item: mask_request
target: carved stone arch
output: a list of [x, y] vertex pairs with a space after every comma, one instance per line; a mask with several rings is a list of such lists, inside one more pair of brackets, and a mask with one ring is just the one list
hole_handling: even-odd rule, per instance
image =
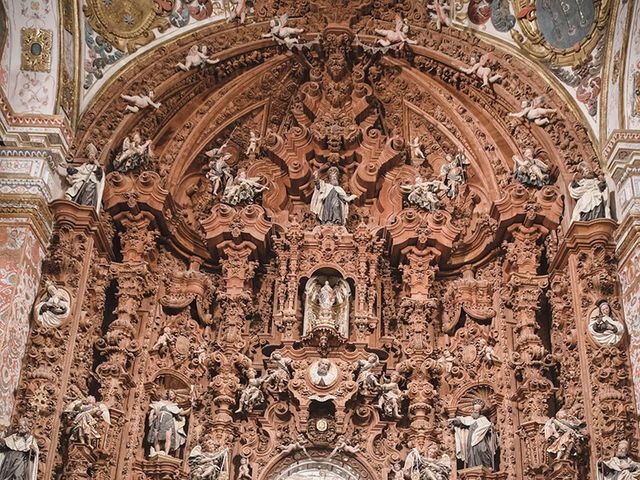
[[375, 472], [371, 469], [370, 464], [361, 454], [349, 455], [347, 462], [342, 460], [326, 459], [319, 460], [306, 458], [300, 451], [294, 454], [287, 456], [278, 456], [273, 459], [258, 476], [256, 480], [284, 480], [289, 478], [297, 472], [309, 472], [318, 471], [328, 473], [327, 480], [383, 480], [379, 472]]

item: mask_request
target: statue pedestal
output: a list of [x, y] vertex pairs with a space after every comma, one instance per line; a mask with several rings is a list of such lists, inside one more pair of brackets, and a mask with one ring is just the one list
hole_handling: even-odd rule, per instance
[[578, 473], [574, 466], [575, 462], [573, 460], [565, 459], [557, 459], [552, 461], [551, 466], [551, 471], [545, 477], [546, 479], [551, 480], [576, 480], [578, 477]]
[[144, 460], [137, 462], [136, 466], [138, 470], [141, 470], [148, 479], [157, 480], [173, 480], [178, 477], [182, 462], [182, 460], [169, 456], [163, 454], [159, 454]]
[[458, 473], [458, 478], [462, 480], [504, 480], [508, 477], [506, 473], [494, 472], [488, 467], [483, 467], [479, 466], [461, 470]]

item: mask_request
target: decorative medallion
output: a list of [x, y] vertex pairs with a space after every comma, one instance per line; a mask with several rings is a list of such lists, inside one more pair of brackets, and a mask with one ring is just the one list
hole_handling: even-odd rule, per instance
[[153, 0], [112, 0], [108, 1], [100, 0], [87, 0], [83, 10], [88, 21], [94, 30], [98, 32], [110, 43], [123, 51], [133, 52], [138, 48], [152, 41], [155, 37], [153, 31], [156, 27], [159, 31], [164, 31], [170, 26], [168, 18], [170, 12], [162, 12]]
[[326, 420], [324, 419], [320, 419], [316, 421], [316, 428], [318, 432], [324, 432], [327, 430], [328, 426], [328, 424]]
[[471, 0], [468, 7], [468, 17], [470, 21], [474, 24], [479, 25], [483, 25], [490, 19], [492, 10], [490, 1], [486, 0]]
[[577, 46], [584, 40], [591, 30], [595, 19], [594, 5], [592, 0], [536, 0], [536, 10], [539, 29], [549, 44], [556, 48], [565, 49]]
[[21, 69], [27, 71], [50, 72], [51, 66], [51, 59], [53, 31], [37, 28], [22, 28], [21, 33], [21, 43], [22, 47], [21, 62]]
[[491, 22], [495, 29], [500, 32], [506, 32], [511, 30], [515, 26], [516, 20], [510, 11], [509, 0], [494, 0], [491, 5]]
[[511, 30], [512, 37], [523, 49], [536, 58], [556, 66], [578, 65], [588, 61], [592, 51], [604, 33], [611, 8], [612, 0], [515, 0], [516, 14], [521, 30]]

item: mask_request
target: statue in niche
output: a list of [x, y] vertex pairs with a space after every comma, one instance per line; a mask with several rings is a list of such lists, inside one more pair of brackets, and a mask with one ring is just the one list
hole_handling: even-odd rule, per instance
[[417, 448], [413, 448], [406, 457], [404, 467], [404, 473], [412, 480], [449, 480], [451, 473], [451, 458], [445, 453], [439, 454], [439, 447], [434, 444], [429, 447], [426, 455], [421, 454]]
[[521, 106], [522, 110], [518, 112], [508, 114], [509, 117], [519, 118], [523, 118], [531, 122], [533, 122], [537, 125], [542, 127], [548, 125], [550, 122], [549, 115], [555, 113], [557, 109], [544, 108], [541, 106], [544, 100], [544, 96], [540, 96], [530, 101], [525, 100], [521, 102]]
[[348, 443], [343, 435], [340, 435], [336, 442], [336, 446], [328, 456], [327, 458], [330, 459], [337, 455], [338, 453], [342, 452], [346, 454], [352, 454], [352, 455], [356, 454], [360, 451], [360, 447], [356, 444], [352, 445]]
[[400, 411], [401, 403], [404, 395], [403, 394], [399, 387], [400, 375], [394, 374], [389, 379], [383, 378], [379, 385], [382, 392], [378, 400], [377, 406], [383, 416], [393, 419], [398, 420], [402, 418]]
[[624, 324], [614, 317], [613, 317], [610, 305], [606, 300], [602, 299], [596, 302], [596, 307], [591, 313], [588, 326], [588, 330], [595, 341], [602, 346], [611, 346], [617, 344], [621, 339], [625, 331]]
[[470, 75], [474, 74], [483, 81], [483, 86], [487, 86], [503, 78], [500, 74], [492, 74], [492, 70], [489, 64], [491, 56], [488, 52], [478, 57], [472, 55], [471, 59], [472, 66], [468, 68], [465, 67], [460, 69], [463, 73]]
[[262, 403], [264, 400], [264, 395], [261, 388], [264, 378], [262, 377], [257, 378], [257, 373], [255, 369], [249, 368], [246, 373], [247, 379], [247, 384], [240, 396], [238, 408], [234, 413], [251, 413], [254, 409], [256, 405]]
[[400, 185], [401, 192], [408, 194], [407, 199], [409, 203], [429, 212], [434, 211], [443, 206], [441, 199], [444, 193], [447, 192], [447, 187], [441, 181], [436, 179], [432, 181], [424, 181], [421, 176], [416, 176], [414, 184], [410, 185]]
[[447, 196], [451, 199], [455, 198], [458, 193], [460, 185], [466, 182], [466, 168], [470, 163], [466, 156], [461, 151], [454, 156], [447, 154], [445, 164], [442, 165], [440, 173], [442, 178], [442, 181], [447, 188]]
[[406, 20], [399, 15], [396, 15], [395, 20], [395, 30], [381, 29], [375, 29], [375, 33], [383, 38], [377, 39], [377, 43], [383, 47], [396, 46], [394, 45], [403, 46], [405, 43], [413, 45], [417, 44], [416, 41], [409, 39], [408, 34], [410, 29]]
[[37, 480], [38, 465], [39, 459], [39, 449], [35, 438], [30, 432], [29, 424], [27, 418], [21, 418], [18, 423], [18, 428], [16, 433], [0, 438], [0, 480]]
[[345, 225], [348, 215], [349, 203], [358, 198], [354, 195], [347, 195], [343, 188], [339, 184], [339, 171], [337, 167], [331, 167], [328, 171], [328, 181], [326, 182], [318, 178], [317, 173], [314, 174], [315, 187], [310, 206], [311, 211], [316, 214], [321, 224]]
[[54, 328], [58, 327], [69, 317], [71, 310], [71, 301], [69, 293], [65, 289], [58, 287], [51, 281], [45, 282], [45, 294], [41, 300], [34, 308], [36, 322], [42, 326], [48, 328]]
[[335, 329], [343, 338], [348, 338], [349, 330], [349, 314], [351, 290], [349, 284], [343, 279], [339, 277], [330, 277], [319, 275], [310, 278], [305, 287], [305, 305], [304, 314], [303, 335], [306, 335], [318, 327], [327, 327]]
[[111, 425], [110, 413], [107, 405], [102, 402], [97, 402], [93, 396], [90, 395], [85, 398], [81, 398], [74, 401], [67, 405], [64, 412], [69, 422], [68, 431], [70, 435], [70, 439], [87, 445], [93, 446], [95, 440], [102, 438], [97, 429], [98, 421], [97, 417], [107, 424]]
[[261, 177], [247, 177], [246, 173], [244, 169], [240, 169], [235, 178], [230, 178], [225, 187], [221, 201], [229, 205], [234, 206], [244, 203], [253, 203], [257, 195], [263, 191], [268, 189], [267, 185], [259, 183]]
[[207, 53], [207, 46], [200, 47], [197, 45], [193, 45], [186, 56], [184, 63], [178, 63], [177, 66], [180, 69], [184, 71], [189, 71], [193, 67], [203, 67], [207, 65], [212, 65], [217, 63], [221, 60], [217, 59], [211, 60]]
[[572, 416], [564, 409], [560, 409], [556, 414], [556, 416], [547, 420], [544, 426], [544, 434], [548, 444], [547, 451], [553, 458], [560, 459], [569, 459], [578, 454], [578, 449], [582, 443], [586, 438], [585, 422], [578, 419]]
[[151, 140], [142, 141], [141, 133], [137, 129], [133, 134], [131, 140], [128, 136], [123, 140], [122, 149], [120, 153], [116, 157], [113, 162], [113, 166], [116, 171], [123, 173], [131, 171], [139, 167], [147, 164], [152, 157]]
[[152, 89], [145, 95], [131, 95], [121, 94], [120, 97], [126, 102], [130, 104], [125, 107], [125, 113], [138, 113], [142, 109], [152, 107], [156, 110], [160, 108], [161, 104], [153, 101], [155, 97], [155, 93]]
[[640, 462], [634, 461], [629, 455], [629, 442], [625, 440], [621, 440], [617, 447], [615, 456], [607, 460], [602, 460], [598, 461], [598, 480], [636, 480], [640, 479]]
[[522, 156], [516, 155], [512, 156], [514, 163], [514, 177], [520, 182], [526, 185], [530, 185], [536, 187], [542, 187], [549, 184], [549, 167], [542, 161], [534, 156], [534, 152], [532, 148], [526, 148]]
[[312, 364], [309, 368], [309, 376], [313, 385], [322, 388], [330, 386], [336, 381], [338, 374], [338, 370], [335, 364], [328, 359], [322, 358]]
[[358, 371], [356, 379], [356, 385], [357, 383], [359, 393], [366, 395], [374, 394], [380, 390], [380, 385], [378, 379], [373, 371], [379, 363], [379, 358], [375, 353], [370, 353], [366, 360], [360, 360], [356, 362], [355, 367]]
[[225, 476], [227, 468], [227, 458], [228, 452], [226, 448], [221, 451], [217, 450], [214, 440], [208, 440], [205, 444], [205, 448], [198, 444], [192, 448], [188, 458], [188, 462], [190, 469], [189, 480], [222, 480], [229, 477]]
[[271, 389], [279, 393], [285, 392], [288, 388], [289, 381], [291, 380], [293, 371], [293, 362], [291, 358], [284, 356], [278, 351], [274, 351], [270, 356], [270, 362], [276, 367], [268, 370], [267, 376], [264, 378], [264, 382], [271, 387]]
[[264, 38], [272, 38], [278, 43], [286, 45], [290, 49], [299, 43], [299, 38], [293, 36], [304, 32], [305, 29], [286, 26], [288, 19], [288, 14], [286, 13], [282, 15], [274, 17], [270, 22], [270, 32], [261, 36]]
[[497, 439], [493, 424], [489, 419], [482, 414], [484, 402], [478, 398], [473, 404], [473, 409], [471, 415], [459, 417], [449, 420], [450, 424], [454, 429], [455, 433], [456, 456], [463, 462], [463, 469], [479, 466], [483, 466], [488, 467], [495, 471], [495, 459], [497, 448]]
[[572, 216], [572, 222], [579, 221], [588, 221], [600, 218], [611, 218], [611, 214], [609, 204], [609, 192], [606, 183], [604, 179], [596, 175], [591, 165], [585, 162], [581, 162], [578, 167], [580, 174], [576, 173], [572, 182], [569, 186], [569, 195], [577, 201]]
[[186, 418], [190, 411], [190, 408], [185, 410], [181, 409], [176, 402], [177, 394], [172, 390], [167, 390], [164, 399], [152, 402], [150, 406], [149, 417], [149, 427], [146, 438], [147, 442], [150, 447], [150, 456], [161, 455], [168, 455], [175, 456], [180, 447], [186, 442], [187, 435], [185, 430]]
[[90, 142], [86, 148], [89, 161], [79, 166], [70, 166], [66, 163], [62, 163], [58, 173], [66, 179], [70, 186], [65, 192], [65, 199], [72, 201], [80, 205], [94, 206], [97, 213], [99, 213], [105, 184], [105, 177], [103, 167], [99, 164], [97, 148]]

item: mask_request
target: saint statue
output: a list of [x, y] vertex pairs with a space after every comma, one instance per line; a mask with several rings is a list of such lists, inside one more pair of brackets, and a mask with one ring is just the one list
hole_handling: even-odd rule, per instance
[[446, 454], [438, 455], [439, 451], [438, 446], [434, 444], [430, 446], [426, 455], [421, 454], [417, 448], [413, 448], [406, 457], [404, 465], [404, 472], [412, 480], [449, 480], [451, 472], [451, 458]]
[[589, 164], [583, 162], [578, 166], [582, 174], [580, 178], [577, 173], [569, 187], [569, 194], [576, 202], [572, 216], [572, 222], [577, 221], [587, 221], [599, 218], [611, 218], [611, 214], [608, 200], [609, 193], [604, 179], [596, 176], [592, 168]]
[[71, 301], [69, 293], [65, 290], [56, 286], [53, 282], [47, 281], [45, 285], [46, 292], [41, 301], [34, 308], [36, 322], [44, 327], [53, 328], [60, 326], [69, 316], [71, 307], [70, 305]]
[[191, 409], [182, 410], [176, 403], [176, 393], [172, 390], [167, 390], [164, 399], [152, 402], [150, 406], [149, 417], [149, 429], [146, 438], [148, 443], [151, 447], [150, 455], [152, 456], [160, 454], [165, 455], [175, 455], [176, 451], [185, 443], [187, 435], [185, 431], [186, 417]]
[[625, 328], [623, 323], [613, 317], [610, 306], [606, 300], [599, 300], [596, 304], [597, 308], [592, 313], [589, 321], [588, 328], [591, 335], [597, 343], [603, 346], [609, 346], [617, 344], [620, 340], [625, 332]]
[[278, 351], [274, 351], [270, 356], [270, 362], [274, 365], [273, 369], [268, 370], [267, 376], [264, 379], [264, 383], [270, 386], [272, 390], [280, 393], [286, 391], [288, 388], [289, 381], [291, 380], [293, 371], [293, 362], [291, 358], [282, 355], [282, 353]]
[[28, 421], [24, 418], [19, 420], [17, 432], [13, 434], [0, 439], [0, 480], [36, 480], [38, 467], [39, 451], [36, 440], [30, 432]]
[[238, 408], [234, 413], [251, 413], [257, 404], [264, 402], [264, 395], [262, 391], [262, 384], [265, 378], [259, 377], [258, 379], [256, 370], [252, 368], [249, 368], [246, 373], [247, 377], [247, 384], [242, 392], [238, 404], [239, 402]]
[[69, 422], [68, 431], [72, 440], [88, 445], [92, 445], [94, 441], [101, 438], [101, 436], [97, 429], [98, 421], [97, 416], [108, 425], [111, 425], [110, 414], [109, 410], [106, 404], [102, 402], [97, 402], [93, 396], [90, 395], [85, 398], [81, 398], [74, 401], [67, 405], [64, 412], [67, 416]]
[[399, 387], [399, 382], [401, 378], [399, 375], [392, 375], [390, 379], [383, 378], [383, 381], [378, 384], [382, 392], [379, 398], [377, 407], [385, 417], [397, 420], [402, 418], [400, 411], [403, 394]]
[[625, 440], [619, 442], [615, 456], [607, 460], [602, 460], [598, 462], [598, 480], [636, 480], [640, 479], [640, 462], [635, 461], [628, 455], [629, 447], [629, 442]]
[[357, 383], [359, 393], [364, 394], [371, 394], [380, 390], [380, 385], [378, 379], [373, 371], [379, 363], [379, 358], [375, 353], [370, 353], [366, 360], [360, 360], [354, 365], [358, 371], [356, 379], [356, 385]]
[[457, 417], [449, 421], [455, 431], [456, 456], [463, 462], [463, 469], [479, 466], [489, 467], [495, 472], [495, 457], [497, 449], [497, 440], [493, 424], [481, 413], [485, 404], [479, 399], [473, 403], [472, 415], [468, 416]]
[[351, 289], [349, 285], [344, 279], [337, 277], [329, 277], [318, 275], [310, 278], [305, 287], [305, 307], [304, 312], [303, 335], [310, 333], [314, 328], [323, 327], [329, 327], [335, 329], [343, 338], [348, 338], [349, 320], [349, 301], [351, 294]]
[[95, 146], [91, 143], [87, 145], [88, 162], [78, 166], [73, 166], [63, 163], [59, 172], [71, 186], [65, 192], [65, 199], [69, 200], [81, 205], [93, 206], [98, 214], [100, 209], [105, 183], [105, 178], [104, 171], [99, 163], [98, 156], [98, 152]]
[[311, 201], [311, 211], [316, 214], [321, 224], [345, 225], [348, 215], [349, 203], [356, 199], [356, 195], [348, 195], [339, 184], [339, 171], [335, 166], [328, 169], [328, 181], [326, 182], [318, 178], [314, 172], [315, 188]]

